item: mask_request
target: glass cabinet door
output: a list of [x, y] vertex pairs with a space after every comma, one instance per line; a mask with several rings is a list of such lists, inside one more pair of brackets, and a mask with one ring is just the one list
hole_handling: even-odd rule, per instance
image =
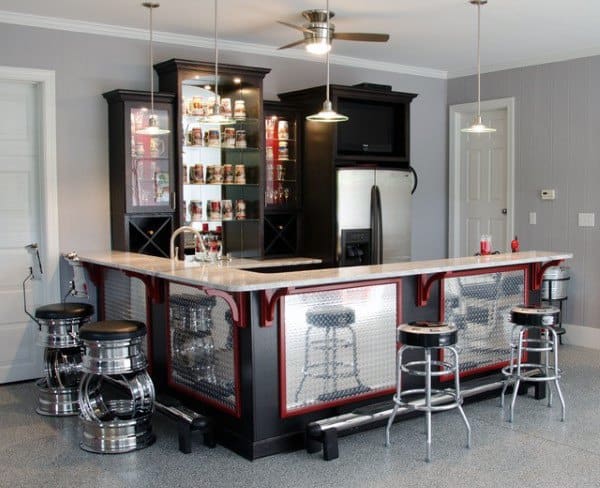
[[265, 117], [265, 137], [266, 141], [265, 154], [266, 168], [264, 206], [268, 209], [276, 209], [297, 208], [297, 173], [296, 169], [297, 161], [296, 157], [297, 151], [297, 122], [295, 116], [281, 112], [279, 113], [267, 113]]
[[[173, 182], [172, 165], [170, 159], [171, 152], [170, 143], [170, 134], [145, 135], [136, 133], [141, 129], [147, 126], [150, 112], [146, 106], [131, 106], [129, 112], [129, 148], [128, 152], [130, 161], [126, 177], [128, 187], [127, 192], [126, 211], [134, 213], [163, 212], [172, 210], [174, 204], [173, 197], [174, 186]], [[160, 128], [170, 128], [169, 113], [166, 109], [155, 108], [154, 113], [158, 118]]]
[[223, 76], [219, 86], [221, 114], [230, 117], [230, 123], [222, 125], [207, 122], [205, 118], [211, 113], [215, 100], [214, 87], [205, 82], [215, 78], [210, 76], [205, 79], [197, 78], [183, 81], [181, 109], [182, 156], [183, 204], [184, 223], [200, 230], [208, 238], [221, 238], [222, 251], [237, 256], [256, 256], [260, 254], [259, 244], [261, 139], [257, 105], [257, 89], [233, 77]]

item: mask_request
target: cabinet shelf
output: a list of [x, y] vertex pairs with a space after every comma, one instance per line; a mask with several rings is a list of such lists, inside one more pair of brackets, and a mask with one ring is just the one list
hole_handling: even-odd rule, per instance
[[212, 149], [232, 151], [247, 152], [258, 152], [260, 148], [254, 147], [239, 147], [217, 146], [193, 145], [182, 145], [183, 149]]
[[266, 141], [269, 142], [281, 141], [290, 142], [295, 142], [295, 139], [291, 138], [266, 138]]
[[186, 221], [185, 223], [186, 225], [193, 224], [205, 224], [203, 223], [212, 224], [234, 223], [253, 222], [258, 222], [259, 219], [250, 218], [242, 219], [237, 219], [233, 219], [223, 220], [212, 220], [208, 219], [202, 220]]
[[213, 187], [221, 186], [228, 187], [257, 187], [260, 185], [256, 183], [248, 183], [244, 184], [236, 183], [184, 183], [184, 186], [196, 186], [200, 187], [204, 186]]

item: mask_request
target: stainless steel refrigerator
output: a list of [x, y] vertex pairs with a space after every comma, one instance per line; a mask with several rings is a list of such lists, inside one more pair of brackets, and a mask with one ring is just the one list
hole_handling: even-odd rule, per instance
[[336, 251], [338, 264], [343, 266], [365, 264], [376, 264], [409, 261], [411, 257], [411, 195], [416, 187], [416, 175], [412, 169], [352, 168], [339, 168], [336, 175], [337, 187], [337, 242]]

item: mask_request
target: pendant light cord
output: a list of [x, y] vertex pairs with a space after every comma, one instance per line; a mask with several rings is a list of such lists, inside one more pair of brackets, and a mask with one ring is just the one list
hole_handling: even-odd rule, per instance
[[[330, 91], [329, 87], [330, 81], [330, 50], [328, 50], [326, 54], [326, 66], [326, 101], [329, 102], [330, 100]], [[329, 4], [329, 0], [326, 0], [326, 22], [327, 40], [328, 44], [331, 44], [330, 31], [330, 19]]]
[[478, 21], [477, 46], [477, 70], [478, 76], [477, 80], [478, 88], [478, 118], [482, 117], [481, 116], [481, 78], [480, 55], [480, 40], [481, 22], [480, 18], [481, 10], [481, 3], [477, 3]]
[[154, 88], [153, 63], [153, 12], [154, 6], [151, 4], [149, 7], [149, 15], [150, 13], [149, 22], [149, 66], [150, 82], [151, 114], [154, 115]]
[[218, 14], [218, 0], [215, 0], [214, 5], [215, 5], [214, 12], [215, 39], [214, 41], [215, 57], [215, 104], [219, 104], [218, 95], [218, 47], [217, 38], [218, 40], [218, 26], [217, 21], [218, 17], [217, 12]]

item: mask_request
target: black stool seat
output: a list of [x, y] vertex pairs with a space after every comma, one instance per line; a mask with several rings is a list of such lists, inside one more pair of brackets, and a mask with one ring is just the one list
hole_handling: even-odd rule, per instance
[[450, 346], [456, 344], [458, 336], [457, 329], [455, 325], [438, 322], [417, 321], [407, 324], [403, 324], [398, 327], [398, 340], [403, 344], [411, 346], [424, 347], [441, 347]]
[[518, 306], [511, 309], [511, 322], [518, 325], [544, 327], [553, 327], [560, 323], [560, 312], [559, 308], [551, 306]]
[[92, 305], [85, 303], [75, 303], [70, 302], [68, 303], [57, 303], [45, 305], [37, 308], [35, 312], [35, 317], [39, 319], [48, 320], [73, 319], [87, 317], [93, 315], [95, 309]]
[[79, 332], [79, 336], [81, 340], [109, 341], [131, 339], [146, 335], [146, 325], [140, 322], [127, 320], [109, 320], [87, 324], [81, 327]]
[[344, 326], [355, 322], [355, 314], [353, 309], [344, 307], [331, 306], [333, 307], [325, 307], [309, 311], [306, 314], [307, 323], [316, 326], [321, 327]]

